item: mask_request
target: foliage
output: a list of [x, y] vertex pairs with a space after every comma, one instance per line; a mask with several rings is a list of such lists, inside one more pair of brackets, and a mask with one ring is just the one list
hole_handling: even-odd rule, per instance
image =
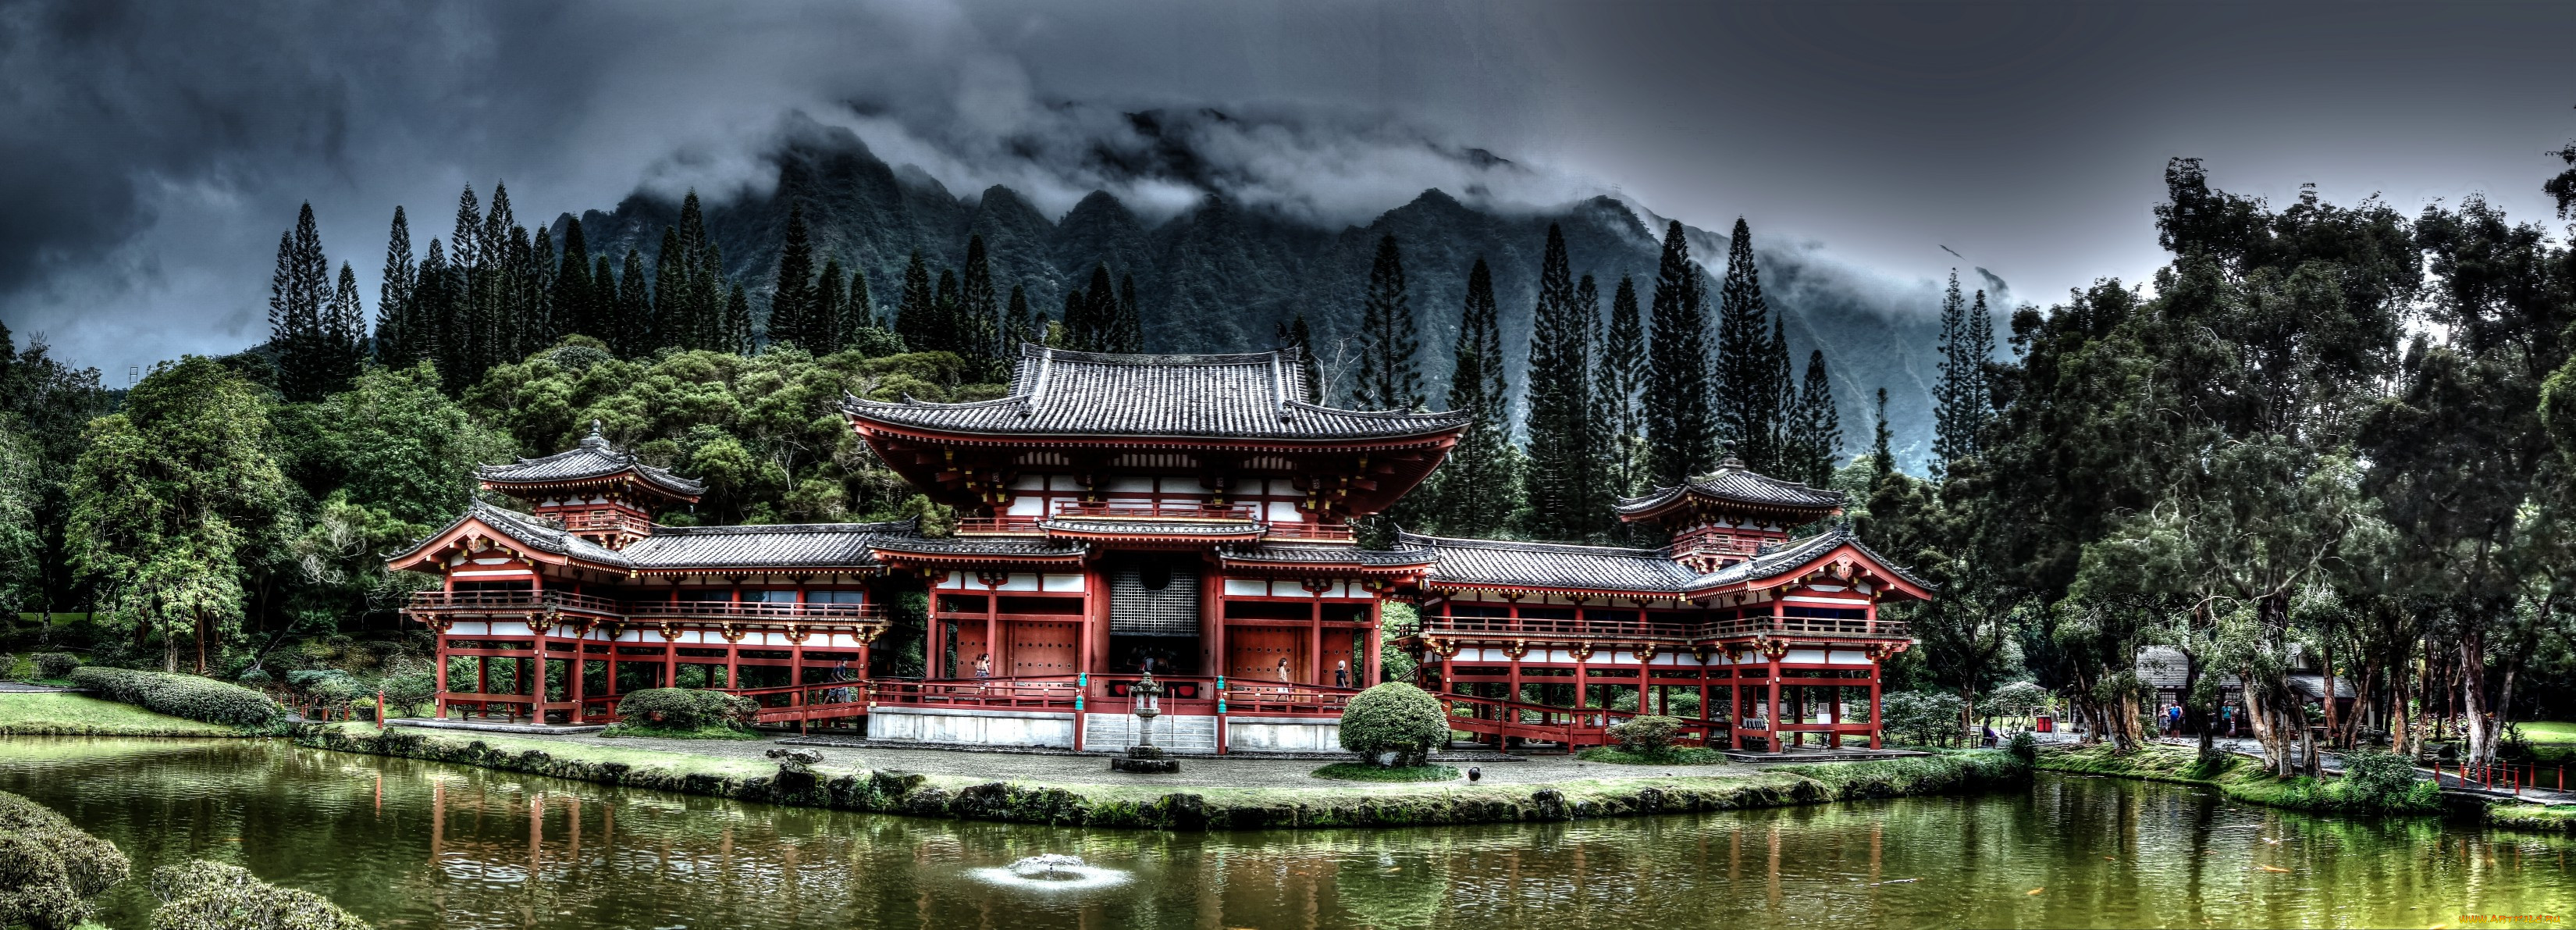
[[16, 794], [0, 793], [0, 926], [28, 925], [39, 930], [61, 930], [83, 922], [91, 909], [88, 901], [125, 879], [132, 868], [127, 856], [111, 844], [80, 830], [60, 814]]
[[1647, 756], [1657, 756], [1669, 750], [1681, 731], [1682, 721], [1674, 717], [1655, 715], [1639, 715], [1608, 727], [1606, 734], [1620, 748], [1631, 753]]
[[69, 653], [50, 652], [36, 654], [33, 659], [38, 679], [57, 680], [69, 678], [74, 670], [80, 667], [81, 663], [78, 657]]
[[1702, 271], [1691, 261], [1685, 231], [1679, 221], [1669, 221], [1663, 240], [1662, 253], [1652, 293], [1643, 399], [1648, 485], [1674, 488], [1712, 469], [1716, 462], [1720, 428], [1714, 413]]
[[1380, 668], [1384, 681], [1413, 682], [1419, 673], [1419, 660], [1415, 655], [1401, 647], [1396, 641], [1420, 631], [1421, 623], [1417, 608], [1409, 604], [1387, 601], [1380, 605], [1380, 631], [1381, 641]]
[[1979, 709], [1984, 715], [2006, 717], [2027, 717], [2036, 715], [2052, 703], [2053, 697], [2046, 689], [2034, 683], [2023, 681], [2004, 684], [1987, 693], [1980, 701]]
[[1350, 699], [1341, 718], [1338, 737], [1343, 748], [1359, 754], [1364, 762], [1376, 763], [1391, 755], [1391, 765], [1400, 767], [1424, 765], [1431, 751], [1448, 740], [1451, 732], [1442, 704], [1432, 695], [1407, 682], [1385, 682], [1371, 687]]
[[1616, 505], [1603, 454], [1610, 437], [1602, 432], [1592, 396], [1593, 345], [1600, 309], [1589, 275], [1578, 290], [1571, 271], [1560, 226], [1550, 223], [1541, 269], [1538, 299], [1530, 338], [1526, 430], [1529, 446], [1523, 491], [1527, 507], [1521, 522], [1534, 538], [1565, 540], [1598, 540], [1609, 531]]
[[1704, 747], [1669, 747], [1653, 752], [1644, 752], [1618, 747], [1605, 746], [1586, 749], [1577, 754], [1577, 758], [1589, 762], [1635, 765], [1706, 765], [1727, 763], [1728, 759], [1721, 750]]
[[1453, 781], [1461, 777], [1461, 771], [1455, 767], [1443, 765], [1380, 766], [1370, 763], [1357, 763], [1341, 762], [1318, 767], [1309, 774], [1313, 777], [1333, 780], [1379, 782], [1430, 782]]
[[2021, 730], [2013, 733], [2004, 748], [2012, 756], [2026, 763], [2035, 762], [2038, 749], [2035, 736], [2029, 730]]
[[2418, 779], [2412, 760], [2379, 748], [2365, 748], [2344, 754], [2345, 775], [2335, 786], [2344, 804], [2349, 807], [2396, 812], [2427, 811], [2435, 806], [2434, 795], [2439, 791], [2431, 779]]
[[181, 637], [194, 637], [199, 645], [239, 629], [251, 569], [291, 525], [279, 515], [288, 511], [289, 487], [271, 454], [266, 402], [252, 384], [208, 358], [192, 356], [159, 365], [127, 395], [124, 411], [93, 421], [72, 481], [69, 538], [75, 567], [101, 587], [100, 612], [111, 628], [162, 641], [164, 670], [175, 670]]
[[275, 703], [265, 695], [249, 689], [193, 675], [91, 666], [74, 671], [71, 681], [108, 699], [191, 720], [254, 728], [270, 725], [280, 713]]
[[1883, 730], [1901, 741], [1917, 745], [1951, 745], [1961, 737], [1964, 702], [1956, 694], [1916, 691], [1885, 694], [1882, 699]]
[[668, 731], [695, 731], [713, 728], [745, 729], [757, 708], [752, 699], [716, 691], [674, 688], [652, 688], [628, 692], [618, 703], [618, 715], [622, 722]]
[[244, 735], [245, 731], [233, 726], [181, 719], [129, 705], [76, 693], [25, 693], [0, 696], [0, 735], [28, 736], [232, 737]]
[[1804, 478], [1805, 474], [1788, 447], [1787, 427], [1796, 401], [1785, 334], [1785, 315], [1774, 318], [1763, 293], [1748, 224], [1739, 216], [1730, 235], [1727, 263], [1719, 294], [1712, 406], [1720, 447], [1754, 471], [1768, 475]]
[[1479, 257], [1470, 272], [1447, 397], [1448, 409], [1470, 415], [1470, 422], [1433, 477], [1430, 490], [1438, 533], [1455, 536], [1478, 537], [1498, 534], [1516, 507], [1521, 486], [1518, 450], [1510, 442], [1510, 399], [1505, 378], [1496, 302], [1490, 268]]
[[369, 925], [317, 894], [263, 883], [244, 868], [202, 860], [155, 868], [151, 878], [151, 891], [163, 903], [152, 915], [152, 930], [365, 930]]

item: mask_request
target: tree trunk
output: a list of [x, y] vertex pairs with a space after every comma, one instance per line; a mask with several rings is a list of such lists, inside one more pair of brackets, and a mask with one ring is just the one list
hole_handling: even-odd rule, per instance
[[2464, 758], [2472, 764], [2485, 764], [2489, 759], [2492, 751], [2485, 713], [2483, 653], [2483, 633], [2473, 626], [2464, 631], [2459, 643], [2461, 713], [2463, 718]]
[[2325, 731], [2331, 736], [2339, 736], [2342, 730], [2336, 697], [2337, 693], [2338, 668], [2335, 659], [2333, 631], [2329, 622], [2318, 636], [2321, 659], [2321, 692]]

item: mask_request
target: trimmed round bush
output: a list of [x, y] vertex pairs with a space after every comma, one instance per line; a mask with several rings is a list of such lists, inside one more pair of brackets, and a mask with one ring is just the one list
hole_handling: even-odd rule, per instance
[[1392, 753], [1392, 766], [1423, 766], [1433, 748], [1449, 739], [1450, 729], [1446, 712], [1438, 699], [1412, 684], [1388, 681], [1371, 687], [1350, 699], [1342, 716], [1338, 732], [1341, 745], [1371, 763], [1385, 764], [1382, 760]]
[[1670, 749], [1681, 730], [1682, 721], [1673, 717], [1657, 715], [1645, 715], [1628, 719], [1607, 729], [1606, 734], [1623, 750], [1642, 755], [1659, 755]]
[[269, 726], [280, 713], [274, 701], [258, 691], [197, 676], [96, 666], [75, 669], [70, 678], [75, 685], [91, 690], [111, 700], [135, 705], [160, 713], [206, 722], [247, 727]]
[[757, 710], [757, 703], [748, 698], [716, 691], [678, 688], [652, 688], [630, 692], [621, 698], [617, 710], [621, 723], [675, 730], [698, 730], [712, 727], [745, 728]]
[[151, 881], [152, 892], [164, 903], [152, 916], [152, 930], [367, 930], [369, 925], [317, 894], [264, 883], [241, 867], [200, 860], [155, 869]]
[[37, 676], [42, 679], [56, 680], [68, 678], [81, 664], [77, 657], [68, 653], [54, 652], [34, 655]]
[[128, 877], [130, 860], [112, 845], [81, 830], [53, 810], [14, 794], [0, 793], [0, 926], [26, 925], [43, 930], [60, 930], [79, 924], [91, 911], [87, 901]]

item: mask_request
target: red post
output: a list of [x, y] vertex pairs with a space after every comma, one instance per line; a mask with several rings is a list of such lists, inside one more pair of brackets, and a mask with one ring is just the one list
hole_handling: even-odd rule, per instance
[[380, 733], [386, 728], [386, 700], [384, 692], [380, 687], [377, 697], [377, 706], [376, 721], [379, 725]]

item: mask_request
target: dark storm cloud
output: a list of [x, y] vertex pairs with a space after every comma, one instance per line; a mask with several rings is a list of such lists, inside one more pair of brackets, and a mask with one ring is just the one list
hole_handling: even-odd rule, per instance
[[2538, 218], [2539, 152], [2576, 135], [2560, 45], [2576, 28], [2569, 6], [1880, 5], [1183, 3], [325, 4], [0, 0], [0, 319], [113, 371], [188, 351], [227, 351], [260, 338], [272, 245], [301, 200], [313, 201], [334, 259], [350, 261], [371, 288], [392, 206], [409, 207], [416, 244], [446, 232], [459, 186], [507, 179], [522, 221], [693, 187], [716, 198], [772, 182], [762, 155], [797, 127], [847, 127], [883, 155], [960, 191], [1007, 183], [1056, 211], [1098, 187], [1151, 211], [1179, 210], [1210, 191], [1326, 220], [1357, 220], [1435, 185], [1487, 202], [1544, 204], [1611, 188], [1658, 213], [1715, 229], [1745, 214], [1766, 246], [1859, 268], [1844, 286], [1915, 304], [1955, 265], [1972, 284], [1983, 267], [2038, 300], [2103, 274], [2135, 278], [2157, 260], [2147, 219], [2165, 157], [2200, 154], [2223, 185], [2282, 198], [2312, 179], [2334, 200], [2383, 192], [2403, 209], [2484, 189], [2522, 216]]

